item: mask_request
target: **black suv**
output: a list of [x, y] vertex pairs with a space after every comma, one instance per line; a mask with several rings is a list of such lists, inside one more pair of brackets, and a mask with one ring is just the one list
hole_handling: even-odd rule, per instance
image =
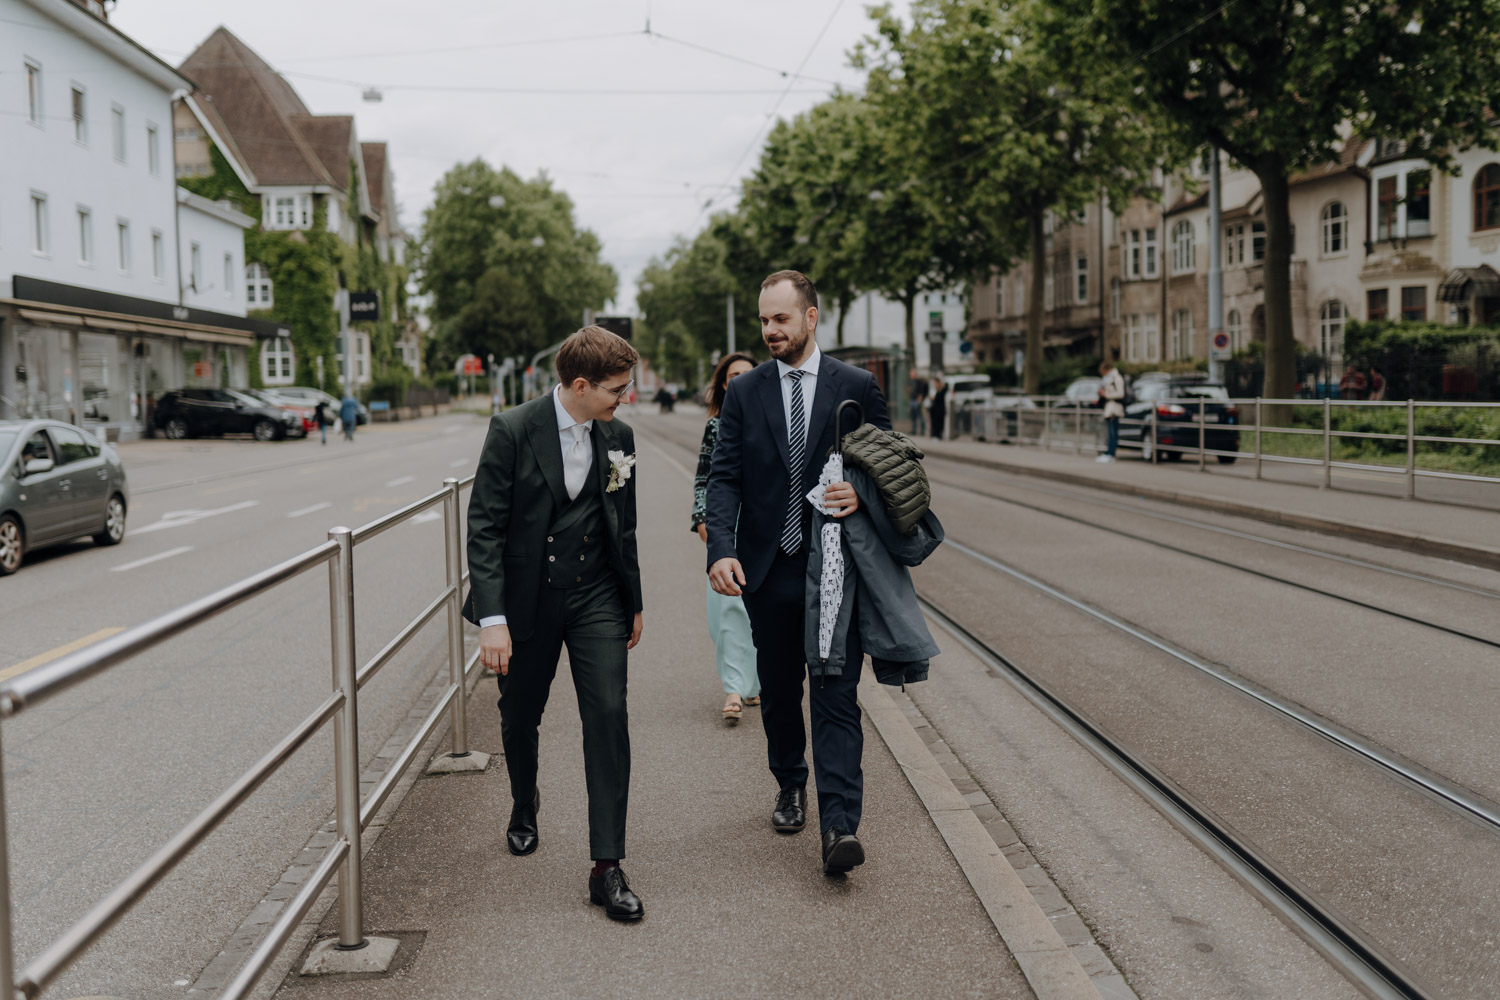
[[[1192, 376], [1164, 377], [1154, 372], [1133, 381], [1132, 390], [1135, 401], [1126, 407], [1126, 419], [1120, 425], [1120, 443], [1140, 447], [1145, 461], [1180, 460], [1185, 452], [1196, 453], [1200, 442], [1198, 420], [1201, 400], [1203, 419], [1203, 445], [1207, 450], [1233, 452], [1239, 449], [1239, 409], [1231, 401], [1225, 386]], [[1232, 464], [1236, 455], [1216, 455], [1219, 464]], [[1147, 432], [1154, 419], [1155, 439]]]
[[165, 437], [175, 440], [191, 437], [246, 433], [262, 441], [280, 440], [289, 436], [302, 438], [306, 433], [298, 416], [292, 411], [267, 404], [249, 395], [226, 389], [181, 389], [164, 394], [155, 404], [153, 424]]

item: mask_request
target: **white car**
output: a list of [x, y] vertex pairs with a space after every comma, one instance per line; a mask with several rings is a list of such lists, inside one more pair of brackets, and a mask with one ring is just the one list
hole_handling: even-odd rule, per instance
[[955, 374], [943, 376], [948, 388], [948, 398], [952, 407], [956, 409], [967, 405], [982, 404], [989, 400], [993, 394], [991, 388], [991, 380], [987, 374]]

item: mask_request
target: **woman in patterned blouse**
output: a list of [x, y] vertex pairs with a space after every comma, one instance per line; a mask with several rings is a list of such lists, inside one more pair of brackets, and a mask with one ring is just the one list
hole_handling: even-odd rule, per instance
[[[721, 713], [727, 725], [736, 725], [741, 718], [743, 705], [759, 705], [759, 683], [750, 622], [740, 597], [731, 597], [717, 594], [710, 585], [707, 589], [707, 617], [709, 630], [717, 648], [717, 668], [727, 698]], [[752, 369], [756, 362], [746, 353], [731, 353], [718, 363], [711, 383], [705, 395], [708, 417], [695, 478], [691, 528], [707, 543], [706, 512], [706, 490], [712, 456], [717, 442], [719, 419], [729, 380]]]

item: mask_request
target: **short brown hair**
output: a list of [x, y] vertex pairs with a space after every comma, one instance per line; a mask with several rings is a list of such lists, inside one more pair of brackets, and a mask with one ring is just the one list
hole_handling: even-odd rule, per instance
[[555, 364], [558, 377], [563, 385], [571, 385], [575, 379], [581, 378], [598, 384], [610, 376], [629, 371], [637, 362], [640, 356], [628, 341], [614, 333], [593, 324], [577, 331], [565, 340], [557, 352]]
[[818, 306], [818, 293], [812, 280], [802, 273], [795, 270], [781, 270], [770, 275], [762, 281], [761, 289], [764, 290], [784, 281], [791, 282], [798, 293], [801, 307], [804, 311], [809, 308], [814, 308]]

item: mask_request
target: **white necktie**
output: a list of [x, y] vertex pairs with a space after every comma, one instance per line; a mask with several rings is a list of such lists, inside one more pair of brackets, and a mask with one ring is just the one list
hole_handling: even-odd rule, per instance
[[565, 474], [565, 486], [570, 500], [576, 499], [583, 487], [587, 477], [588, 465], [585, 443], [587, 430], [583, 424], [574, 424], [569, 428], [574, 438], [564, 458]]

